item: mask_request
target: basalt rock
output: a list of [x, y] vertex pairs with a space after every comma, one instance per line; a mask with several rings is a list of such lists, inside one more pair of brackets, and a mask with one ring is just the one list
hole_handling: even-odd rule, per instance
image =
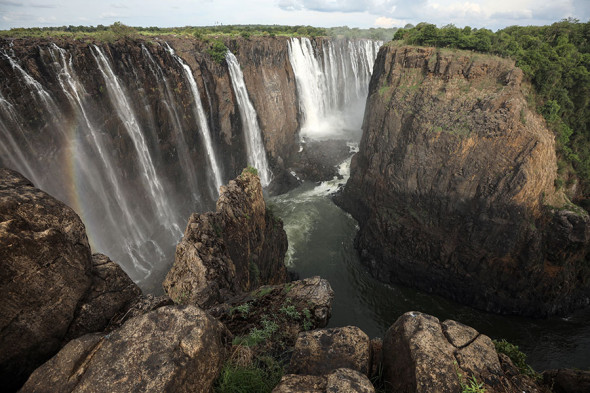
[[6, 169], [0, 169], [0, 259], [2, 263], [0, 274], [0, 294], [3, 300], [0, 306], [0, 382], [4, 389], [12, 390], [21, 385], [35, 368], [55, 354], [68, 340], [87, 333], [103, 330], [111, 318], [127, 306], [129, 302], [140, 294], [140, 290], [118, 266], [103, 255], [97, 254], [92, 257], [84, 226], [74, 211], [46, 193], [36, 188], [25, 178], [16, 172]]
[[241, 292], [251, 290], [262, 284], [277, 284], [286, 281], [286, 269], [283, 262], [287, 246], [287, 238], [282, 226], [282, 221], [276, 217], [266, 207], [259, 178], [247, 169], [240, 176], [221, 189], [216, 211], [199, 215], [193, 214], [190, 218], [183, 238], [177, 247], [174, 264], [163, 284], [165, 290], [175, 302], [195, 304], [208, 308], [224, 301]]
[[417, 312], [408, 312], [400, 317], [385, 334], [382, 351], [383, 376], [386, 387], [393, 392], [424, 392], [451, 393], [460, 392], [462, 384], [469, 385], [475, 380], [488, 392], [539, 392], [543, 391], [532, 379], [519, 373], [504, 372], [504, 362], [511, 363], [507, 357], [501, 362], [490, 338], [479, 333], [474, 329], [451, 320], [440, 323], [435, 317]]
[[549, 386], [554, 393], [581, 393], [590, 391], [590, 371], [570, 369], [555, 369], [553, 370], [547, 370], [543, 372], [543, 381], [545, 385]]
[[351, 162], [351, 176], [338, 202], [359, 221], [360, 229], [355, 243], [364, 262], [374, 276], [386, 282], [396, 282], [439, 294], [489, 311], [537, 316], [562, 313], [588, 303], [590, 267], [586, 261], [590, 236], [590, 220], [587, 213], [571, 204], [554, 185], [557, 166], [554, 137], [538, 114], [526, 104], [531, 87], [523, 79], [523, 72], [510, 60], [469, 52], [428, 48], [389, 46], [381, 48], [373, 73], [364, 121], [360, 151]]
[[149, 392], [210, 392], [214, 381], [219, 373], [227, 355], [227, 346], [231, 336], [223, 325], [195, 306], [167, 306], [129, 320], [120, 328], [105, 336], [96, 334], [86, 335], [70, 342], [55, 356], [34, 372], [20, 392], [130, 392], [134, 391]]

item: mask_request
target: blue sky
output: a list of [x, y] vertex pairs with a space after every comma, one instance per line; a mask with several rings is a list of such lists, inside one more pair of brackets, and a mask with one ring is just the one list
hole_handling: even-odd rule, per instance
[[198, 26], [220, 24], [270, 24], [309, 25], [321, 27], [343, 26], [367, 28], [400, 26], [426, 21], [440, 26], [452, 23], [458, 26], [486, 27], [494, 30], [511, 25], [539, 25], [548, 24], [567, 17], [573, 17], [585, 22], [590, 19], [590, 0], [352, 0], [133, 0], [0, 0], [0, 29], [71, 25], [109, 25], [117, 21], [134, 26], [154, 26], [167, 27], [193, 25]]

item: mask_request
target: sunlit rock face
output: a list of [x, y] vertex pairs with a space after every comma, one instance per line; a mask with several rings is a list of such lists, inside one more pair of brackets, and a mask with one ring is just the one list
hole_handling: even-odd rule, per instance
[[353, 158], [350, 177], [341, 202], [360, 222], [357, 246], [371, 272], [383, 281], [402, 283], [440, 294], [490, 311], [538, 316], [563, 312], [587, 302], [589, 274], [586, 258], [590, 231], [588, 215], [572, 206], [554, 186], [557, 166], [553, 136], [539, 115], [529, 109], [526, 99], [528, 85], [523, 82], [522, 72], [509, 60], [468, 52], [390, 46], [383, 47], [378, 56], [370, 86], [359, 153]]

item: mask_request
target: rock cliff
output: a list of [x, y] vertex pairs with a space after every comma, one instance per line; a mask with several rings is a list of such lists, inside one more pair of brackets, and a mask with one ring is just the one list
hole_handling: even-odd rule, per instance
[[222, 302], [243, 291], [251, 290], [262, 284], [278, 284], [286, 281], [286, 269], [283, 262], [287, 246], [287, 238], [282, 226], [282, 221], [278, 218], [266, 207], [259, 178], [251, 169], [245, 169], [242, 174], [221, 189], [216, 211], [198, 215], [191, 215], [183, 238], [177, 246], [174, 265], [167, 275], [163, 285], [168, 294], [175, 302], [194, 304], [207, 308]]
[[586, 212], [570, 204], [554, 184], [557, 168], [553, 135], [547, 130], [541, 117], [528, 108], [527, 99], [530, 89], [521, 72], [510, 60], [469, 52], [388, 45], [382, 48], [377, 59], [370, 87], [359, 153], [353, 158], [350, 179], [339, 201], [361, 223], [356, 245], [371, 272], [382, 281], [400, 283], [437, 293], [489, 311], [540, 316], [563, 312], [587, 302], [590, 277], [587, 255], [590, 236], [590, 221]]

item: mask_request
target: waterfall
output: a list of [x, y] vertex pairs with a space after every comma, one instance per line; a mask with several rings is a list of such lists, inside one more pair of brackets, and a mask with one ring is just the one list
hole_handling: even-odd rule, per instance
[[264, 145], [262, 141], [261, 132], [257, 118], [257, 114], [249, 98], [240, 65], [236, 57], [228, 49], [226, 58], [233, 89], [237, 99], [243, 128], [246, 136], [246, 145], [248, 154], [249, 164], [253, 166], [257, 169], [262, 185], [267, 186], [270, 182], [272, 176], [268, 166]]
[[172, 125], [173, 130], [179, 141], [177, 148], [180, 157], [179, 164], [186, 175], [185, 179], [188, 183], [194, 200], [198, 200], [199, 192], [196, 171], [191, 158], [189, 149], [184, 134], [185, 134], [177, 108], [180, 107], [174, 95], [162, 68], [157, 63], [146, 47], [142, 43], [142, 54], [148, 59], [148, 66], [160, 87], [158, 90], [162, 96], [160, 101], [165, 108]]
[[377, 52], [382, 42], [363, 39], [359, 40], [337, 40], [321, 41], [321, 47], [315, 48], [309, 38], [291, 38], [288, 44], [289, 59], [295, 75], [300, 106], [302, 114], [301, 136], [319, 138], [330, 137], [347, 130], [355, 131], [360, 129], [370, 79]]
[[219, 188], [223, 183], [221, 172], [213, 147], [210, 131], [198, 88], [191, 69], [174, 51], [167, 43], [166, 45], [167, 49], [172, 56], [177, 60], [182, 67], [187, 81], [188, 81], [193, 98], [194, 105], [193, 108], [194, 116], [198, 124], [198, 128], [205, 143], [208, 160], [214, 176], [216, 190], [213, 194], [216, 199], [219, 192]]

